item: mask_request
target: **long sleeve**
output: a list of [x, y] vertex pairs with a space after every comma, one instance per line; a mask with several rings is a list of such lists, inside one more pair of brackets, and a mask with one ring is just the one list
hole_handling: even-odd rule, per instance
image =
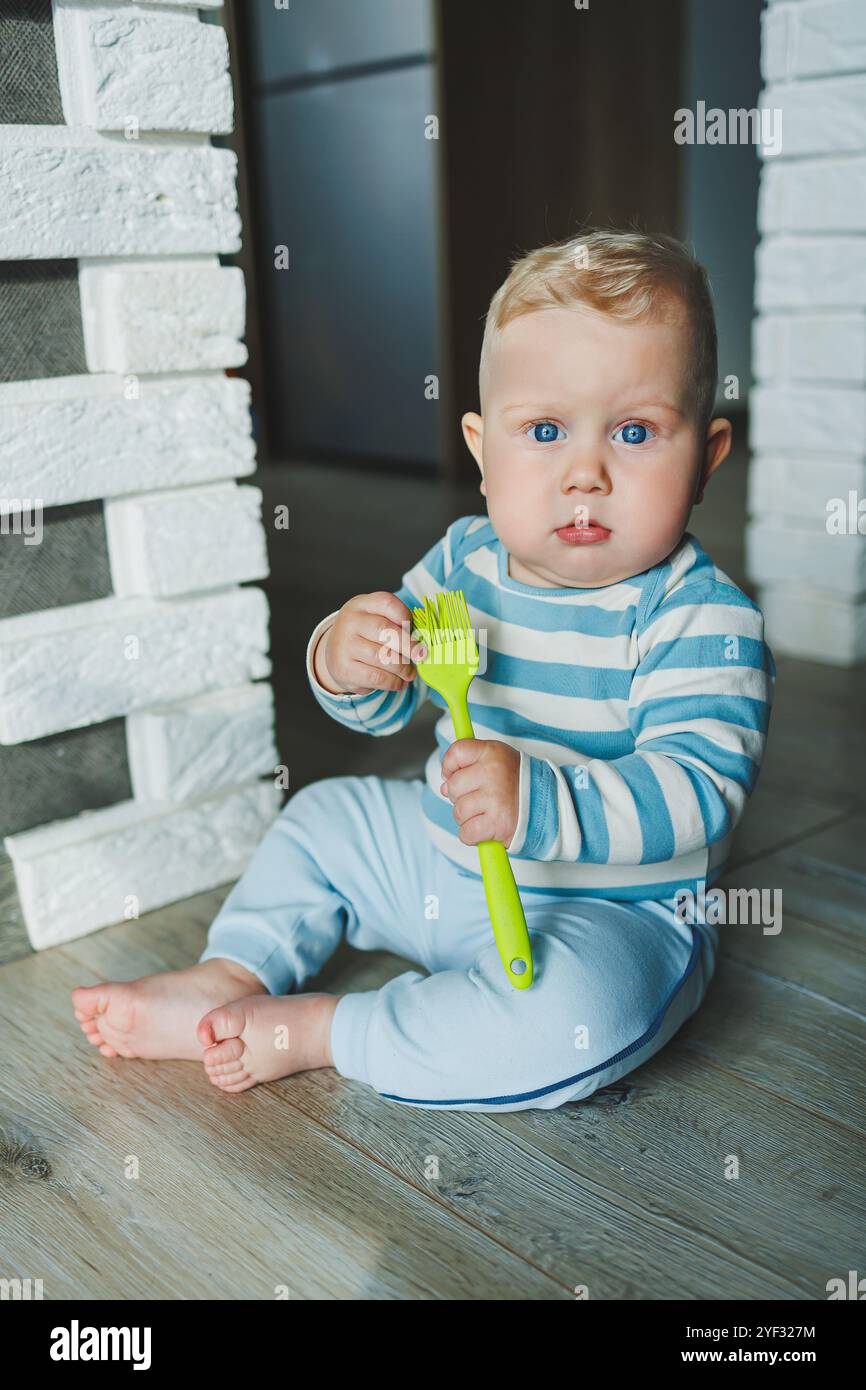
[[561, 766], [521, 750], [519, 815], [508, 853], [537, 860], [619, 864], [660, 863], [722, 841], [735, 827], [758, 775], [769, 719], [776, 665], [763, 637], [763, 619], [759, 609], [732, 584], [705, 578], [676, 586], [654, 610], [643, 616], [637, 632], [639, 660], [629, 691], [629, 719], [635, 751], [610, 761], [598, 758]]
[[[335, 695], [325, 689], [316, 677], [313, 665], [313, 653], [320, 637], [338, 616], [338, 609], [317, 623], [308, 643], [306, 657], [308, 679], [317, 703], [334, 719], [348, 727], [377, 736], [388, 736], [404, 728], [427, 699], [429, 692], [425, 683], [418, 675], [400, 691], [372, 691], [364, 693]], [[456, 544], [473, 517], [465, 517], [451, 524], [447, 531], [403, 577], [401, 587], [394, 592], [412, 613], [413, 606], [420, 606], [423, 596], [442, 590], [452, 567]]]
[[386, 736], [397, 732], [406, 726], [427, 696], [427, 688], [418, 676], [400, 691], [385, 690], [356, 693], [334, 694], [324, 688], [316, 677], [313, 665], [313, 654], [319, 638], [335, 620], [339, 610], [335, 610], [318, 624], [311, 635], [307, 648], [306, 661], [308, 679], [315, 698], [324, 711], [338, 722], [350, 728], [377, 736]]

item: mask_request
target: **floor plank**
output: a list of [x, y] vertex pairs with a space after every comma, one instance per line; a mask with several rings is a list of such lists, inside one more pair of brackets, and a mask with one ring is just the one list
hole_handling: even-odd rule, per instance
[[[69, 1024], [68, 995], [79, 974], [79, 963], [58, 950], [8, 967], [4, 975], [3, 1056], [9, 1057], [12, 1041], [29, 1062], [0, 1076], [0, 1156], [4, 1273], [44, 1278], [46, 1298], [273, 1298], [275, 1287], [287, 1284], [291, 1298], [555, 1299], [570, 1297], [570, 1290], [408, 1183], [353, 1143], [285, 1103], [284, 1087], [260, 1087], [239, 1096], [223, 1096], [194, 1063], [151, 1063], [101, 1057]], [[140, 1165], [137, 1178], [125, 1176], [133, 1159]]]
[[682, 1045], [694, 1054], [712, 1060], [734, 1076], [752, 1082], [769, 1094], [791, 1101], [811, 1114], [847, 1127], [861, 1135], [866, 1135], [866, 1082], [862, 1062], [866, 1031], [863, 1015], [815, 997], [775, 977], [758, 973], [723, 954], [701, 1009], [688, 1021], [681, 1033]]
[[[568, 1287], [585, 1283], [594, 1298], [814, 1297], [834, 1272], [840, 1252], [856, 1245], [864, 1226], [860, 1187], [844, 1180], [864, 1168], [860, 1136], [746, 1079], [760, 1064], [743, 1045], [717, 1047], [717, 1068], [695, 1061], [694, 1050], [712, 1056], [706, 1005], [668, 1049], [622, 1083], [585, 1104], [555, 1111], [496, 1117], [421, 1111], [385, 1103], [369, 1089], [326, 1072], [291, 1078], [272, 1087], [293, 1107], [433, 1199]], [[335, 990], [373, 988], [407, 965], [381, 953], [360, 954], [344, 946], [315, 985]], [[150, 935], [140, 923], [133, 973], [189, 963], [189, 939], [205, 940], [201, 924], [182, 935], [168, 928]], [[110, 975], [123, 941], [123, 928], [71, 943], [63, 951], [98, 977]], [[724, 1178], [724, 1162], [733, 1153], [749, 1171], [734, 1183]], [[781, 1217], [795, 1198], [802, 1219], [793, 1227]], [[659, 1151], [679, 1154], [673, 1171], [656, 1161]], [[813, 1161], [805, 1168], [792, 1160], [807, 1144]], [[606, 1149], [600, 1163], [598, 1144], [603, 1137]]]
[[852, 796], [839, 795], [835, 800], [780, 788], [762, 777], [746, 808], [734, 838], [730, 860], [731, 867], [736, 867], [787, 845], [825, 827], [833, 827], [850, 815], [855, 804]]

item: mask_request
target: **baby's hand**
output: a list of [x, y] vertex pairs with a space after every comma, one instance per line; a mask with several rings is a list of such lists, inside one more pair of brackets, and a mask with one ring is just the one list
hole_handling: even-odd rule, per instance
[[464, 844], [475, 845], [482, 841], [496, 840], [507, 846], [513, 837], [518, 821], [520, 754], [514, 747], [497, 740], [466, 739], [459, 739], [449, 748], [442, 762], [443, 781], [440, 789], [453, 803], [455, 820], [460, 824], [459, 838]]
[[411, 640], [412, 616], [404, 603], [388, 590], [353, 597], [343, 606], [332, 626], [325, 631], [317, 644], [313, 658], [315, 674], [322, 685], [333, 693], [364, 693], [374, 690], [402, 690], [417, 673], [413, 661], [420, 658], [423, 648]]

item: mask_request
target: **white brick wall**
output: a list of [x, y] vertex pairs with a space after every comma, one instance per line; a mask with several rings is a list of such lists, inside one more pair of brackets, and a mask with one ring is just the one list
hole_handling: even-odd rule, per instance
[[866, 388], [819, 386], [807, 388], [800, 384], [788, 386], [755, 386], [751, 399], [750, 438], [753, 449], [789, 448], [797, 451], [822, 450], [827, 453], [850, 453], [863, 438], [866, 425]]
[[215, 375], [152, 379], [142, 378], [130, 382], [118, 376], [59, 378], [37, 383], [0, 384], [0, 496], [42, 498], [46, 507], [166, 486], [208, 481], [253, 472], [256, 457], [250, 431], [248, 382]]
[[147, 912], [239, 877], [279, 808], [279, 793], [271, 783], [249, 783], [244, 787], [168, 809], [156, 803], [128, 802], [7, 838], [4, 845], [15, 867], [16, 881], [32, 944], [38, 949], [61, 944], [98, 928]]
[[837, 312], [789, 315], [766, 313], [754, 321], [753, 344], [753, 370], [759, 379], [769, 382], [799, 381], [856, 384], [866, 383], [866, 310], [847, 313]]
[[784, 152], [788, 158], [847, 151], [857, 153], [866, 148], [866, 76], [859, 74], [838, 77], [771, 84], [764, 91], [761, 102], [769, 108], [783, 110], [783, 132]]
[[750, 468], [748, 506], [750, 514], [755, 518], [766, 518], [778, 525], [790, 520], [826, 533], [827, 498], [847, 498], [852, 490], [861, 498], [866, 497], [866, 460], [840, 455], [774, 453], [768, 450], [757, 455]]
[[265, 578], [269, 567], [261, 521], [261, 491], [257, 488], [231, 484], [156, 492], [107, 501], [105, 514], [113, 588], [116, 595], [166, 597]]
[[182, 145], [173, 137], [156, 135], [136, 140], [70, 127], [0, 126], [0, 259], [174, 254], [237, 251], [240, 245], [240, 226], [236, 198], [236, 157], [232, 151], [213, 148], [202, 138]]
[[[762, 73], [767, 84], [758, 104], [782, 111], [782, 151], [763, 163], [758, 210], [760, 241], [756, 261], [756, 320], [753, 327], [753, 388], [750, 404], [750, 445], [753, 452], [748, 501], [747, 566], [766, 616], [769, 641], [777, 652], [848, 665], [866, 657], [866, 536], [858, 530], [858, 501], [866, 496], [866, 12], [864, 0], [778, 0], [762, 14]], [[830, 519], [841, 506], [847, 519], [843, 534], [836, 534]]]
[[87, 366], [91, 372], [135, 373], [144, 372], [173, 372], [241, 366], [248, 358], [243, 341], [246, 301], [243, 272], [237, 267], [221, 267], [217, 257], [174, 260], [167, 258], [155, 261], [115, 260], [79, 261], [79, 282]]
[[785, 584], [792, 576], [792, 560], [799, 588], [808, 587], [832, 593], [838, 597], [855, 597], [866, 592], [866, 551], [860, 535], [833, 535], [808, 523], [799, 525], [789, 521], [783, 526], [773, 519], [765, 523], [752, 521], [747, 533], [747, 561], [751, 577], [760, 584], [778, 583]]
[[795, 3], [772, 3], [762, 14], [762, 73], [766, 82], [866, 71], [866, 9], [861, 0], [795, 0]]
[[134, 800], [6, 838], [28, 932], [36, 949], [51, 945], [229, 881], [242, 872], [279, 807], [268, 657], [268, 605], [263, 591], [248, 584], [268, 574], [260, 491], [233, 481], [255, 470], [248, 384], [224, 372], [245, 362], [243, 273], [217, 259], [240, 246], [233, 152], [211, 146], [209, 135], [232, 129], [232, 95], [224, 30], [201, 22], [196, 9], [217, 9], [222, 0], [52, 0], [65, 126], [0, 126], [0, 259], [77, 258], [88, 376], [0, 384], [0, 497], [38, 499], [46, 507], [104, 498], [114, 597], [0, 620], [0, 743], [17, 743], [125, 716]]
[[762, 171], [758, 204], [758, 227], [761, 234], [808, 232], [860, 232], [863, 222], [863, 208], [866, 203], [866, 155], [849, 154], [842, 158], [826, 157], [788, 162], [774, 158], [772, 162], [766, 161]]
[[226, 132], [232, 128], [232, 91], [228, 68], [228, 46], [223, 28], [200, 23], [194, 10], [179, 11], [129, 4], [94, 4], [87, 0], [53, 0], [56, 49], [64, 116], [69, 125], [88, 125], [104, 131], [151, 130]]
[[235, 785], [256, 774], [273, 774], [279, 762], [273, 734], [273, 694], [268, 684], [261, 682], [129, 715], [126, 724], [133, 792], [137, 800], [180, 802]]
[[792, 236], [780, 234], [766, 238], [759, 243], [756, 255], [756, 306], [759, 310], [782, 309], [830, 309], [866, 306], [866, 239], [862, 235], [834, 236]]
[[837, 597], [827, 591], [787, 583], [766, 586], [762, 591], [762, 604], [768, 630], [776, 651], [804, 658], [849, 667], [862, 660], [866, 645], [866, 606]]
[[229, 588], [212, 594], [165, 600], [111, 598], [0, 619], [0, 744], [13, 744], [104, 721], [145, 707], [268, 676], [268, 604], [262, 589]]

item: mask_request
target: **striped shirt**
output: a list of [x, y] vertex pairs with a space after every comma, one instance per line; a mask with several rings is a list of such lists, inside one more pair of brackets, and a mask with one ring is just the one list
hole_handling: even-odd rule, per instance
[[[507, 848], [520, 889], [620, 899], [668, 898], [682, 887], [695, 892], [717, 880], [725, 869], [733, 830], [755, 785], [764, 749], [776, 671], [763, 635], [762, 612], [711, 560], [688, 531], [665, 561], [629, 579], [596, 588], [549, 588], [526, 585], [508, 573], [508, 554], [486, 516], [463, 516], [404, 577], [397, 596], [411, 609], [445, 588], [464, 590], [482, 664], [469, 689], [469, 711], [476, 738], [506, 741], [520, 753], [518, 820]], [[337, 612], [319, 622], [307, 647], [307, 671], [315, 697], [326, 712], [345, 725], [380, 737], [399, 732], [428, 699], [443, 711], [435, 729], [436, 747], [427, 759], [421, 805], [425, 828], [437, 847], [464, 870], [480, 874], [477, 849], [461, 842], [451, 802], [440, 793], [442, 758], [454, 739], [454, 727], [443, 699], [418, 676], [402, 690], [333, 695], [318, 683], [311, 664], [314, 646]]]

